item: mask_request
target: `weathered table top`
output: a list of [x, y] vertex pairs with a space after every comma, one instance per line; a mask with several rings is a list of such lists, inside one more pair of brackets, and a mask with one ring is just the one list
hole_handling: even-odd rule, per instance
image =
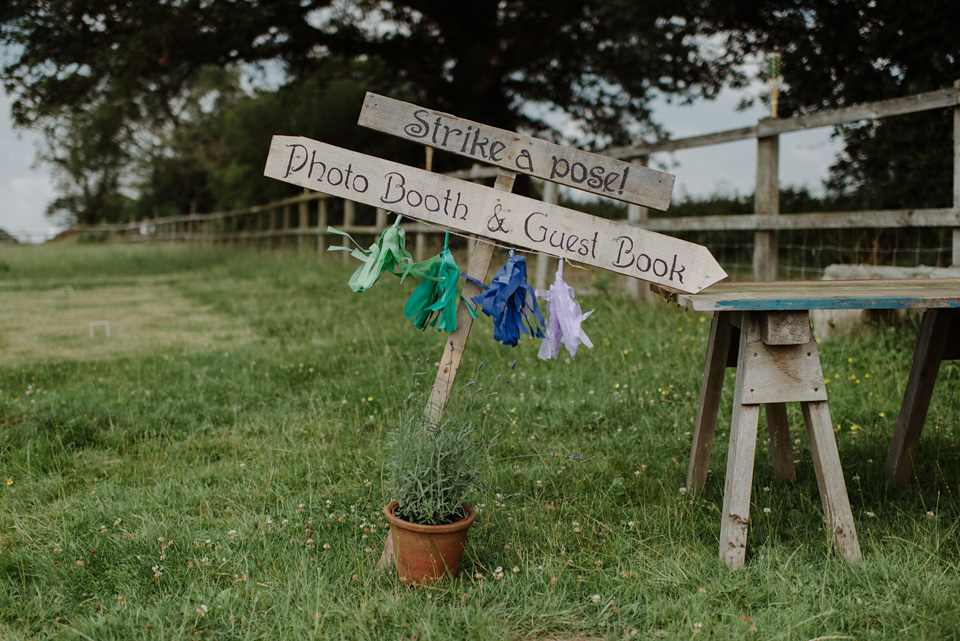
[[739, 282], [722, 282], [694, 294], [680, 293], [670, 294], [670, 298], [681, 305], [695, 311], [776, 311], [830, 309], [897, 309], [960, 308], [960, 279], [910, 279], [906, 280], [846, 280]]

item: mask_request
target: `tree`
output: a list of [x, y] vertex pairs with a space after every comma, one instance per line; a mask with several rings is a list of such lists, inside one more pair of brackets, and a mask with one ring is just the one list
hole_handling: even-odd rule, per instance
[[65, 214], [84, 224], [120, 220], [128, 214], [128, 201], [121, 193], [121, 169], [129, 160], [128, 152], [120, 142], [124, 137], [123, 102], [104, 102], [88, 110], [69, 113], [60, 118], [45, 120], [46, 147], [39, 156], [54, 168], [54, 177], [61, 195], [47, 206], [47, 215], [54, 216]]
[[[739, 49], [756, 53], [781, 52], [784, 85], [778, 110], [784, 116], [852, 105], [949, 87], [960, 77], [960, 4], [954, 0], [929, 0], [921, 4], [884, 0], [763, 0], [751, 4], [732, 0], [714, 3], [715, 21], [732, 33]], [[951, 204], [951, 167], [952, 113], [944, 110], [845, 126], [838, 131], [847, 144], [844, 156], [834, 165], [827, 189], [839, 205], [870, 209], [893, 207], [947, 206]]]
[[462, 3], [439, 0], [221, 0], [212, 3], [199, 0], [46, 0], [8, 0], [0, 9], [0, 38], [14, 53], [1, 72], [6, 86], [15, 96], [14, 116], [22, 126], [41, 126], [50, 121], [71, 122], [68, 115], [101, 107], [120, 99], [124, 104], [122, 125], [136, 136], [116, 139], [118, 163], [133, 142], [155, 142], [149, 132], [174, 129], [183, 123], [183, 104], [201, 70], [282, 61], [289, 78], [306, 79], [331, 58], [356, 61], [375, 60], [389, 70], [395, 86], [404, 88], [409, 99], [496, 126], [558, 137], [559, 116], [574, 120], [598, 146], [626, 141], [642, 133], [657, 132], [647, 104], [661, 93], [684, 100], [715, 94], [726, 80], [737, 78], [737, 50], [701, 46], [717, 29], [699, 16], [708, 2], [678, 3], [668, 0], [474, 0]]
[[200, 212], [238, 208], [290, 196], [292, 187], [281, 182], [262, 179], [263, 165], [272, 135], [281, 133], [303, 135], [343, 147], [376, 153], [416, 165], [423, 162], [423, 148], [388, 136], [356, 127], [356, 118], [367, 90], [385, 92], [396, 91], [395, 80], [383, 72], [382, 65], [369, 61], [362, 62], [331, 60], [309, 77], [293, 81], [275, 91], [263, 91], [242, 97], [220, 109], [201, 114], [177, 129], [168, 146], [168, 153], [151, 161], [140, 186], [139, 206], [143, 215], [173, 214], [192, 209]]

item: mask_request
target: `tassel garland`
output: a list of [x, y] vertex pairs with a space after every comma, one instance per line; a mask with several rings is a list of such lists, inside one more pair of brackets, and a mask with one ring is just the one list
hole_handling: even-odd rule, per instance
[[[465, 278], [480, 287], [481, 293], [470, 300], [494, 322], [494, 339], [506, 346], [517, 346], [521, 332], [543, 340], [537, 356], [544, 360], [557, 358], [562, 346], [574, 357], [580, 344], [592, 348], [593, 344], [581, 328], [581, 323], [594, 312], [583, 313], [574, 296], [573, 288], [563, 280], [563, 258], [559, 262], [555, 281], [548, 290], [534, 290], [527, 282], [526, 260], [511, 250], [506, 264], [497, 272], [489, 286], [465, 274]], [[364, 250], [348, 233], [328, 227], [328, 232], [344, 236], [357, 247], [335, 246], [328, 249], [349, 252], [362, 263], [347, 282], [352, 292], [361, 293], [373, 286], [385, 271], [398, 276], [402, 280], [411, 275], [421, 279], [405, 305], [404, 315], [423, 331], [430, 325], [440, 331], [453, 332], [457, 326], [457, 304], [462, 297], [470, 314], [475, 318], [479, 314], [457, 288], [460, 272], [449, 249], [449, 231], [445, 236], [441, 254], [417, 264], [405, 247], [405, 231], [400, 226], [402, 216], [397, 216], [393, 225], [383, 231], [377, 241]], [[536, 298], [544, 299], [549, 321], [545, 322]]]

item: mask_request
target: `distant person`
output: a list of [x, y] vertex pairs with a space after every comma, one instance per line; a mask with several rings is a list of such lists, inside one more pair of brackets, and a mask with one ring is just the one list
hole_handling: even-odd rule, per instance
[[155, 230], [154, 225], [149, 222], [149, 218], [145, 216], [142, 220], [139, 229], [140, 233], [146, 243], [151, 241], [151, 237]]

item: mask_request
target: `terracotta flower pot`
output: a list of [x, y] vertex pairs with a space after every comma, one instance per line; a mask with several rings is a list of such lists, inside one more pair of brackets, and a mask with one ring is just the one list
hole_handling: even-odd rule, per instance
[[394, 511], [398, 505], [395, 499], [383, 509], [391, 527], [390, 535], [397, 569], [400, 579], [409, 585], [418, 585], [455, 577], [460, 565], [467, 536], [467, 530], [475, 519], [475, 511], [470, 505], [463, 503], [466, 517], [454, 523], [442, 525], [423, 525], [407, 522], [394, 515]]

